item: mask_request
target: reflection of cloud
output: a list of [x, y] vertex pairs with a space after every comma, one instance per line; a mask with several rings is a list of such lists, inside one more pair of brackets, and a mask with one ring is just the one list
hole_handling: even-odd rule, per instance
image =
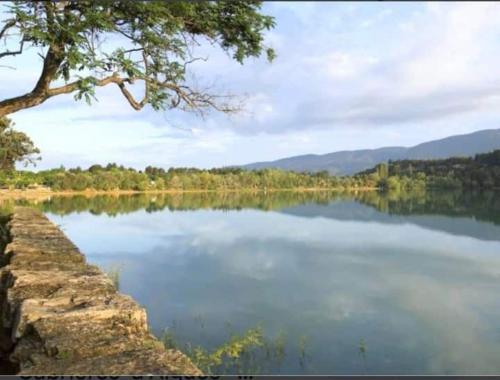
[[[302, 218], [279, 213], [246, 210], [242, 212], [215, 211], [136, 213], [110, 218], [81, 214], [64, 218], [67, 233], [94, 261], [108, 260], [119, 252], [121, 260], [128, 260], [121, 279], [124, 288], [148, 308], [148, 314], [157, 329], [165, 327], [176, 314], [184, 323], [191, 312], [203, 313], [209, 323], [233, 319], [243, 326], [253, 325], [262, 319], [272, 326], [291, 331], [299, 336], [307, 331], [314, 331], [311, 351], [341, 364], [333, 370], [353, 373], [361, 369], [353, 365], [351, 348], [363, 337], [368, 342], [370, 370], [374, 373], [486, 373], [500, 370], [497, 359], [500, 347], [490, 329], [496, 326], [500, 304], [498, 300], [500, 263], [498, 242], [488, 242], [424, 229], [403, 223], [388, 225], [371, 222], [340, 221], [323, 218]], [[332, 373], [329, 359], [318, 364], [322, 373]], [[92, 240], [86, 233], [92, 225]]]
[[500, 347], [489, 339], [491, 336], [490, 325], [481, 320], [478, 310], [489, 310], [496, 300], [491, 294], [484, 294], [482, 290], [470, 285], [467, 281], [458, 281], [451, 284], [425, 276], [406, 274], [402, 276], [394, 276], [389, 279], [398, 294], [398, 299], [404, 309], [411, 313], [424, 325], [430, 336], [438, 340], [443, 349], [433, 350], [429, 368], [431, 373], [440, 374], [451, 372], [465, 374], [489, 373], [494, 374], [498, 368], [492, 368], [492, 363], [496, 363], [500, 351]]

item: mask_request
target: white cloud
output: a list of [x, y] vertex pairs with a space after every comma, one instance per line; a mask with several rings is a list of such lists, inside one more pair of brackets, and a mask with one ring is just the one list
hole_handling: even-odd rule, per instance
[[360, 55], [356, 56], [352, 54], [339, 52], [334, 52], [329, 54], [325, 57], [326, 69], [329, 76], [334, 79], [348, 79], [360, 75], [372, 65], [377, 63], [378, 59], [374, 57]]
[[388, 17], [392, 15], [393, 11], [390, 9], [386, 8], [377, 13], [372, 17], [370, 17], [364, 20], [359, 25], [363, 28], [368, 28], [376, 25]]
[[[399, 3], [389, 8], [383, 3], [264, 3], [263, 10], [276, 16], [277, 28], [266, 35], [266, 42], [277, 49], [278, 57], [271, 65], [263, 59], [251, 59], [243, 66], [234, 62], [225, 54], [212, 47], [202, 46], [199, 53], [209, 56], [209, 61], [197, 64], [193, 69], [199, 78], [231, 93], [245, 95], [246, 112], [229, 118], [215, 113], [202, 120], [180, 112], [155, 113], [148, 109], [138, 113], [130, 108], [117, 89], [113, 87], [97, 90], [100, 101], [91, 107], [73, 101], [71, 96], [52, 99], [40, 107], [20, 112], [13, 117], [19, 128], [29, 133], [42, 149], [46, 162], [72, 162], [82, 160], [124, 161], [139, 168], [154, 163], [160, 165], [197, 165], [207, 167], [273, 159], [296, 154], [324, 153], [340, 149], [350, 149], [388, 145], [412, 145], [431, 138], [498, 126], [500, 85], [500, 51], [497, 47], [500, 36], [500, 5], [496, 3], [431, 3]], [[9, 70], [1, 71], [3, 87], [0, 92], [15, 95], [36, 78], [39, 61], [20, 60], [20, 79]]]
[[[500, 61], [500, 51], [494, 49], [488, 36], [498, 32], [498, 27], [500, 19], [500, 5], [493, 3], [458, 3], [448, 6], [446, 12], [440, 12], [441, 4], [430, 3], [431, 14], [427, 16], [428, 27], [424, 39], [424, 44], [417, 46], [417, 50], [408, 62], [402, 62], [403, 85], [407, 86], [405, 92], [414, 94], [418, 92], [423, 93], [443, 89], [447, 86], [458, 87], [462, 85], [469, 85], [489, 81], [492, 67], [499, 67]], [[423, 19], [421, 19], [419, 31], [423, 29]]]
[[261, 123], [262, 124], [270, 122], [275, 115], [275, 109], [273, 105], [273, 99], [266, 93], [259, 92], [255, 94], [246, 98], [244, 104], [244, 109], [242, 113], [235, 116], [235, 120], [241, 121], [245, 121], [249, 119], [253, 122]]

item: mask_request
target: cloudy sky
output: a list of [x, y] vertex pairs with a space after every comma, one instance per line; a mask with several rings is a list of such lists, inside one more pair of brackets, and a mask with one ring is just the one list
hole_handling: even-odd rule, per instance
[[[163, 167], [178, 166], [212, 167], [275, 159], [293, 155], [398, 145], [408, 146], [433, 139], [490, 128], [499, 128], [500, 104], [500, 3], [394, 3], [372, 2], [360, 3], [268, 2], [263, 5], [263, 12], [275, 16], [277, 27], [266, 35], [266, 43], [275, 48], [279, 57], [271, 64], [264, 59], [251, 59], [241, 66], [215, 48], [202, 51], [209, 59], [193, 68], [195, 76], [245, 98], [245, 112], [230, 117], [213, 112], [204, 119], [178, 111], [155, 112], [148, 108], [138, 113], [131, 109], [115, 86], [97, 89], [99, 101], [91, 107], [74, 101], [71, 95], [53, 98], [39, 107], [18, 112], [12, 116], [18, 129], [29, 134], [42, 151], [43, 159], [37, 168], [87, 166], [91, 164], [112, 162], [140, 168], [150, 164]], [[34, 54], [10, 60], [18, 69], [0, 68], [0, 98], [15, 96], [31, 89], [40, 71], [41, 60]]]

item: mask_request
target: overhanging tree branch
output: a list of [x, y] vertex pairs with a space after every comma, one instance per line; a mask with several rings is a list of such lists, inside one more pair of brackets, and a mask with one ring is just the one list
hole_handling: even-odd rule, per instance
[[[232, 53], [233, 58], [241, 63], [246, 57], [259, 56], [265, 49], [263, 42], [263, 31], [274, 26], [272, 17], [259, 14], [261, 2], [253, 0], [209, 2], [176, 2], [119, 0], [115, 1], [98, 0], [93, 2], [87, 1], [41, 2], [17, 1], [9, 8], [12, 15], [0, 29], [0, 39], [5, 40], [11, 27], [20, 32], [20, 50], [0, 52], [0, 58], [24, 53], [29, 46], [45, 49], [42, 71], [32, 91], [22, 95], [0, 101], [0, 116], [39, 105], [52, 97], [76, 92], [75, 98], [90, 101], [95, 95], [94, 89], [114, 83], [134, 110], [142, 110], [148, 103], [155, 110], [176, 108], [201, 114], [210, 109], [226, 112], [234, 112], [240, 109], [229, 104], [230, 97], [217, 95], [195, 88], [187, 83], [186, 77], [188, 66], [201, 58], [195, 58], [191, 49], [197, 45], [199, 37], [219, 46], [222, 50]], [[131, 85], [144, 80], [144, 97], [138, 101], [131, 91]], [[119, 39], [121, 47], [111, 50], [104, 45], [109, 38]], [[54, 83], [62, 79], [66, 82], [63, 86], [53, 87]]]
[[[138, 111], [142, 109], [148, 103], [146, 94], [141, 101], [135, 99], [131, 92], [127, 89], [126, 84], [130, 84], [142, 79], [145, 83], [145, 88], [149, 88], [153, 86], [168, 90], [175, 96], [169, 108], [175, 108], [181, 106], [183, 110], [196, 112], [202, 115], [204, 109], [211, 108], [227, 113], [240, 111], [240, 107], [232, 106], [227, 103], [220, 102], [220, 100], [230, 98], [230, 96], [223, 96], [195, 90], [187, 86], [180, 86], [173, 83], [161, 82], [157, 82], [144, 78], [123, 78], [116, 74], [100, 79], [89, 77], [84, 79], [90, 81], [97, 87], [102, 87], [111, 84], [117, 85], [121, 92], [132, 108]], [[38, 86], [31, 92], [27, 94], [0, 102], [0, 113], [5, 109], [11, 113], [19, 109], [29, 108], [41, 104], [50, 98], [60, 95], [73, 93], [79, 89], [84, 80], [82, 79], [57, 87], [42, 90]]]

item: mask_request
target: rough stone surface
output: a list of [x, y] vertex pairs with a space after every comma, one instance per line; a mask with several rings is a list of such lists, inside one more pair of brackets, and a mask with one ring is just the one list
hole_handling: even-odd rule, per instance
[[17, 207], [9, 221], [10, 243], [5, 247], [4, 258], [8, 264], [0, 269], [0, 321], [3, 333], [0, 343], [0, 349], [9, 355], [10, 361], [17, 364], [21, 375], [48, 374], [65, 375], [91, 374], [96, 375], [105, 374], [109, 375], [156, 374], [197, 375], [202, 374], [183, 353], [175, 350], [167, 350], [148, 330], [146, 312], [131, 297], [118, 293], [111, 280], [96, 267], [85, 263], [85, 258], [78, 249], [63, 233], [41, 213], [29, 208]]

